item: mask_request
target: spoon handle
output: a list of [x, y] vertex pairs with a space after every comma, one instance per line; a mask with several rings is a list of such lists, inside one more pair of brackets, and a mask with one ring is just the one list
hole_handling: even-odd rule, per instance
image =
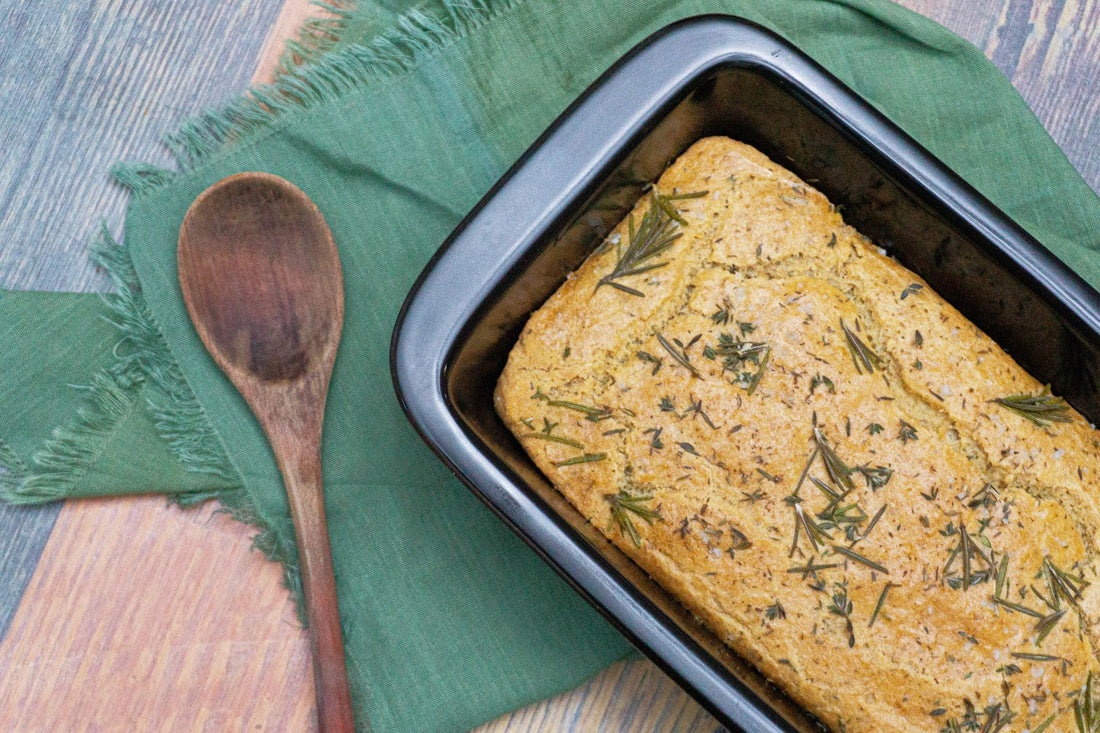
[[300, 445], [276, 451], [283, 476], [295, 529], [312, 652], [320, 733], [354, 733], [354, 727], [333, 568], [323, 496], [321, 462], [319, 445]]

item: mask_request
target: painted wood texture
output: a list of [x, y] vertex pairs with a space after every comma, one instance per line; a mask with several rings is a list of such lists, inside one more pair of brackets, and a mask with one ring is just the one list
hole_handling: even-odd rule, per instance
[[[26, 509], [0, 511], [0, 598], [22, 588], [4, 558], [18, 556], [25, 576], [46, 536], [45, 549], [0, 650], [0, 730], [311, 730], [314, 716], [308, 644], [279, 581], [278, 568], [249, 550], [251, 530], [206, 507], [185, 512], [166, 505], [159, 496], [65, 503], [54, 529]], [[0, 141], [17, 140], [22, 162], [0, 161], [0, 285], [85, 290], [103, 286], [84, 263], [85, 231], [105, 211], [112, 226], [121, 222], [122, 196], [105, 182], [103, 170], [118, 158], [165, 160], [151, 133], [170, 131], [184, 116], [243, 86], [259, 50], [257, 27], [271, 28], [254, 81], [268, 80], [281, 41], [309, 12], [305, 0], [287, 0], [278, 23], [270, 23], [278, 9], [253, 0], [238, 3], [68, 2], [63, 12], [47, 0], [0, 0], [6, 49], [0, 57], [0, 102], [28, 109], [41, 102], [47, 112], [0, 116]], [[976, 43], [1006, 73], [1093, 188], [1100, 190], [1100, 8], [1099, 0], [901, 0]], [[578, 690], [493, 721], [482, 731], [711, 731], [718, 725], [649, 662], [615, 665]], [[43, 37], [66, 58], [28, 61]], [[86, 213], [51, 220], [66, 196]], [[20, 72], [37, 78], [12, 81]]]
[[981, 48], [1014, 85], [1076, 168], [1094, 190], [1100, 192], [1100, 0], [900, 0], [900, 4], [936, 20]]
[[[91, 291], [106, 289], [107, 279], [88, 265], [86, 247], [101, 218], [120, 231], [126, 198], [125, 191], [106, 178], [110, 164], [125, 158], [169, 163], [170, 157], [159, 138], [176, 129], [183, 118], [203, 110], [249, 82], [257, 56], [281, 8], [272, 0], [255, 0], [164, 3], [157, 0], [0, 0], [0, 226], [0, 288]], [[6, 629], [61, 508], [53, 505], [31, 509], [0, 506], [0, 636]]]

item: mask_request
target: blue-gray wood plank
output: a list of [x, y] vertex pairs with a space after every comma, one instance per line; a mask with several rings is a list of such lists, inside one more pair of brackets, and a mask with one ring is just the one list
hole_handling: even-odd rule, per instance
[[[107, 180], [109, 165], [124, 159], [144, 160], [171, 167], [171, 158], [159, 141], [163, 135], [176, 129], [181, 121], [247, 88], [264, 41], [282, 7], [280, 0], [0, 0], [0, 288], [86, 291], [105, 290], [108, 282], [87, 263], [86, 245], [102, 219], [120, 232], [127, 193]], [[32, 508], [0, 507], [0, 639], [4, 635], [56, 520], [61, 504]]]

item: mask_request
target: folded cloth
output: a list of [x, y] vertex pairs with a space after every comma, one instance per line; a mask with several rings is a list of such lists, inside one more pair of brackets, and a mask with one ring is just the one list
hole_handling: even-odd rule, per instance
[[[7, 295], [0, 299], [3, 433], [0, 480], [8, 500], [28, 502], [95, 493], [174, 491], [183, 502], [217, 497], [243, 519], [263, 528], [257, 543], [296, 577], [293, 535], [282, 485], [268, 445], [243, 401], [205, 353], [186, 315], [177, 281], [175, 245], [183, 214], [198, 193], [224, 176], [247, 170], [269, 171], [293, 181], [317, 203], [333, 231], [344, 266], [347, 313], [325, 423], [324, 452], [327, 505], [353, 693], [360, 720], [381, 731], [462, 729], [571, 686], [629, 650], [622, 638], [462, 487], [419, 441], [396, 404], [388, 369], [389, 336], [404, 295], [439, 244], [502, 173], [585, 87], [633, 45], [671, 21], [702, 13], [735, 13], [771, 28], [804, 49], [945, 161], [1093, 284], [1100, 285], [1100, 204], [1009, 84], [977, 49], [930, 21], [883, 0], [473, 0], [448, 0], [411, 12], [364, 44], [340, 43], [314, 63], [290, 70], [279, 82], [188, 124], [170, 140], [180, 159], [179, 173], [133, 165], [118, 169], [119, 178], [135, 190], [125, 225], [125, 247], [104, 241], [97, 254], [119, 288], [106, 305], [79, 296]], [[51, 404], [59, 384], [91, 383], [79, 415], [72, 393]], [[50, 363], [42, 363], [30, 341], [46, 339], [55, 352]], [[104, 313], [119, 329], [111, 333], [96, 318]], [[53, 424], [64, 427], [36, 448]]]

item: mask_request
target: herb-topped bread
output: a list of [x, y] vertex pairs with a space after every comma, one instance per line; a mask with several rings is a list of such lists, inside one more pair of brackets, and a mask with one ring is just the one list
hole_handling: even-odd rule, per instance
[[929, 287], [846, 224], [823, 195], [749, 146], [722, 137], [700, 140], [671, 166], [604, 243], [529, 320], [496, 388], [497, 411], [547, 477], [599, 529], [731, 646], [835, 731], [1070, 731], [1077, 713], [1092, 715], [1081, 691], [1098, 665], [1100, 594], [1096, 580], [1100, 509], [1093, 487], [1100, 471], [1100, 435]]

